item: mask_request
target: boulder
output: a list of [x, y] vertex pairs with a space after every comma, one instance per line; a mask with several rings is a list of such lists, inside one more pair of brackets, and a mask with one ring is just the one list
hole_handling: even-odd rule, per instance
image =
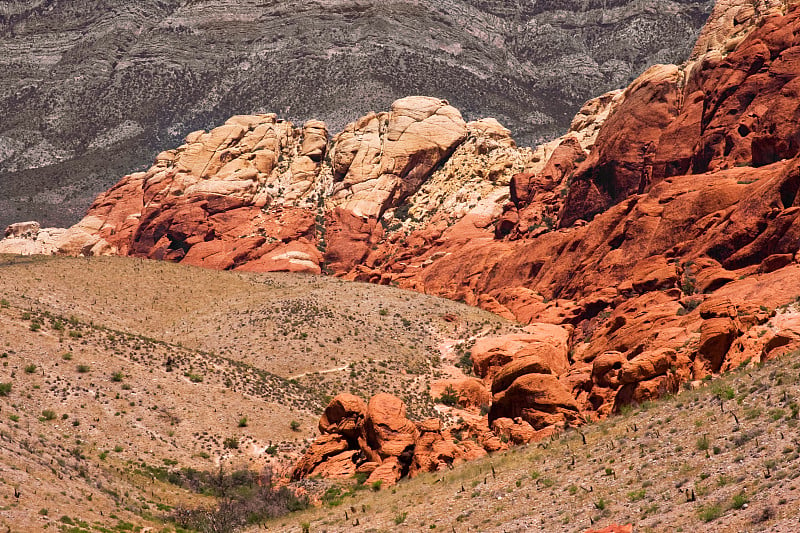
[[563, 384], [553, 374], [528, 374], [518, 378], [504, 391], [494, 396], [494, 400], [489, 413], [489, 420], [490, 424], [499, 418], [520, 418], [530, 424], [533, 428], [538, 430], [548, 426], [555, 425], [563, 426], [578, 422], [581, 418], [576, 401]]
[[336, 396], [327, 406], [319, 422], [319, 429], [322, 434], [337, 434], [343, 436], [352, 444], [363, 434], [364, 423], [368, 407], [362, 399], [352, 394], [343, 393]]
[[676, 359], [676, 354], [675, 350], [669, 349], [662, 349], [654, 351], [645, 352], [624, 363], [619, 372], [619, 382], [624, 385], [649, 380], [661, 375], [666, 374], [675, 363]]
[[539, 357], [543, 364], [550, 368], [553, 373], [563, 373], [569, 369], [568, 348], [569, 332], [566, 328], [550, 324], [533, 324], [525, 328], [528, 333], [520, 334], [512, 334], [499, 337], [485, 337], [477, 340], [472, 350], [473, 371], [478, 376], [484, 378], [491, 378], [502, 367], [516, 358], [534, 355]]
[[384, 460], [389, 457], [398, 457], [414, 447], [415, 441], [418, 433], [415, 424], [406, 418], [406, 407], [403, 401], [396, 397], [385, 393], [379, 393], [371, 398], [367, 407], [367, 416], [365, 424], [366, 443], [381, 456]]
[[394, 485], [403, 477], [404, 473], [408, 471], [408, 467], [403, 465], [400, 461], [398, 457], [388, 457], [370, 474], [366, 481], [367, 484], [372, 484], [378, 482], [388, 486]]
[[431, 384], [431, 397], [436, 398], [441, 397], [443, 393], [451, 393], [457, 395], [457, 403], [460, 407], [478, 409], [491, 403], [491, 394], [484, 383], [480, 380], [475, 378], [465, 378], [463, 379], [451, 379], [438, 381]]
[[21, 222], [12, 224], [6, 227], [4, 234], [5, 238], [31, 238], [36, 236], [39, 232], [41, 228], [40, 224], [34, 220], [29, 222]]
[[496, 394], [506, 389], [519, 377], [528, 374], [536, 373], [541, 374], [553, 374], [552, 370], [539, 355], [528, 355], [517, 358], [502, 366], [492, 378], [491, 387], [492, 394]]
[[584, 533], [634, 533], [633, 525], [631, 524], [623, 525], [613, 524], [601, 529], [589, 529]]
[[521, 445], [526, 444], [534, 440], [537, 435], [536, 430], [527, 422], [520, 418], [513, 419], [505, 418], [498, 418], [492, 422], [492, 430], [499, 436], [514, 445]]
[[622, 369], [628, 362], [624, 354], [616, 351], [611, 351], [598, 355], [592, 362], [592, 379], [598, 386], [615, 388], [620, 385], [620, 381], [619, 376]]
[[441, 421], [437, 419], [429, 419], [417, 424], [419, 433], [414, 450], [413, 461], [411, 468], [411, 475], [421, 472], [435, 472], [451, 467], [456, 459], [461, 456], [461, 452], [456, 444], [450, 439], [446, 439], [442, 431]]
[[726, 355], [738, 333], [738, 328], [731, 318], [709, 318], [702, 323], [700, 341], [694, 367], [694, 379], [701, 379], [706, 376], [719, 371]]
[[[346, 439], [339, 435], [332, 434], [328, 435], [323, 435], [315, 440], [308, 448], [303, 456], [293, 469], [291, 479], [297, 480], [309, 477], [322, 465], [334, 457], [338, 457], [337, 462], [342, 467], [341, 459], [347, 456], [342, 454], [351, 454], [348, 456], [351, 460], [355, 452], [349, 450], [349, 445]], [[355, 464], [353, 464], [353, 473], [355, 473]]]

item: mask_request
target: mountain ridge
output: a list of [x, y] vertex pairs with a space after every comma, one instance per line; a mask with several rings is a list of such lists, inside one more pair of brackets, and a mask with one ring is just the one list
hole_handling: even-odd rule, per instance
[[711, 0], [632, 3], [510, 4], [503, 2], [396, 2], [373, 4], [342, 0], [335, 2], [185, 2], [181, 1], [128, 3], [109, 0], [95, 2], [90, 19], [72, 0], [9, 3], [0, 14], [0, 45], [8, 73], [0, 88], [0, 227], [22, 219], [38, 219], [46, 225], [74, 224], [96, 194], [112, 185], [113, 177], [143, 168], [163, 146], [175, 144], [190, 131], [222, 123], [231, 115], [275, 110], [288, 119], [324, 119], [335, 130], [372, 109], [385, 109], [392, 101], [410, 94], [429, 94], [452, 101], [471, 119], [493, 114], [527, 144], [562, 133], [573, 113], [588, 97], [627, 84], [645, 65], [683, 57], [710, 10]]

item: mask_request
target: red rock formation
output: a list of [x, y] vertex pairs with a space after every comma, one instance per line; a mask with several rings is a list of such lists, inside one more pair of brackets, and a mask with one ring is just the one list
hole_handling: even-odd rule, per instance
[[325, 268], [346, 278], [388, 284], [463, 301], [531, 325], [527, 335], [478, 339], [472, 351], [473, 372], [483, 382], [457, 382], [460, 406], [474, 409], [492, 392], [491, 431], [486, 420], [464, 427], [480, 444], [451, 447], [447, 431], [430, 422], [413, 425], [396, 399], [377, 397], [366, 408], [341, 397], [320, 427], [326, 437], [312, 447], [297, 471], [301, 477], [331, 466], [330, 475], [345, 475], [357, 469], [388, 482], [415, 470], [438, 468], [454, 459], [501, 449], [519, 435], [579, 423], [585, 410], [607, 415], [627, 403], [647, 400], [740, 364], [772, 357], [798, 342], [796, 327], [772, 311], [800, 294], [800, 51], [800, 10], [771, 9], [780, 2], [769, 0], [763, 9], [721, 2], [691, 61], [681, 66], [653, 66], [623, 92], [606, 95], [584, 106], [568, 136], [534, 151], [518, 150], [504, 128], [491, 119], [465, 125], [457, 111], [441, 100], [417, 97], [396, 101], [390, 113], [370, 113], [327, 142], [327, 128], [314, 120], [297, 129], [271, 115], [233, 118], [218, 129], [190, 134], [184, 146], [161, 154], [149, 172], [129, 176], [97, 200], [85, 219], [61, 236], [61, 250], [68, 253], [136, 255], [225, 269], [320, 272]]
[[500, 418], [507, 418], [514, 419], [518, 417], [527, 422], [536, 430], [550, 426], [564, 427], [570, 425], [577, 424], [581, 418], [579, 408], [574, 398], [564, 385], [560, 383], [556, 377], [550, 374], [534, 374], [521, 375], [510, 386], [494, 396], [489, 415], [490, 424]]
[[480, 455], [470, 443], [456, 444], [450, 432], [442, 429], [439, 419], [429, 419], [416, 424], [407, 419], [404, 402], [388, 394], [377, 394], [366, 404], [359, 398], [349, 394], [340, 394], [330, 402], [319, 422], [319, 428], [322, 435], [311, 444], [292, 472], [292, 479], [300, 479], [317, 475], [340, 479], [353, 477], [357, 472], [367, 474], [369, 483], [380, 481], [389, 485], [396, 483], [401, 477], [422, 472], [433, 472], [449, 467], [457, 460]]

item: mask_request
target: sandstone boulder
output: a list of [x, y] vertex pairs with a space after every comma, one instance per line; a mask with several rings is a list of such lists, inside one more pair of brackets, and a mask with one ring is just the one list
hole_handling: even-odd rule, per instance
[[666, 374], [676, 361], [676, 351], [669, 349], [662, 349], [655, 351], [642, 353], [631, 360], [623, 364], [619, 372], [619, 382], [624, 385], [649, 380], [661, 375]]
[[352, 444], [363, 434], [364, 422], [367, 411], [367, 406], [362, 399], [352, 394], [344, 393], [338, 395], [328, 404], [319, 422], [319, 429], [322, 434], [338, 434], [344, 437]]
[[489, 405], [491, 401], [491, 394], [484, 383], [481, 380], [473, 378], [467, 378], [463, 379], [453, 379], [443, 380], [432, 383], [431, 388], [431, 396], [435, 398], [439, 398], [444, 394], [455, 395], [457, 405], [464, 408], [480, 409], [481, 407]]
[[[343, 464], [342, 460], [346, 457], [345, 462], [353, 457], [355, 452], [350, 450], [347, 440], [343, 437], [335, 434], [321, 436], [314, 441], [294, 468], [292, 474], [292, 480], [303, 479], [312, 475], [325, 463], [335, 457], [337, 457], [336, 463], [341, 467]], [[355, 472], [355, 464], [353, 464], [351, 477]]]
[[526, 355], [515, 359], [502, 366], [492, 378], [491, 387], [492, 394], [496, 394], [506, 389], [518, 378], [527, 374], [551, 374], [554, 372], [541, 357], [537, 355]]
[[483, 378], [491, 377], [497, 373], [500, 368], [517, 358], [528, 356], [537, 356], [552, 372], [557, 374], [562, 373], [569, 369], [568, 348], [569, 331], [564, 327], [548, 324], [534, 324], [525, 328], [528, 333], [507, 335], [499, 337], [485, 337], [477, 340], [472, 350], [473, 371], [476, 375]]
[[731, 318], [711, 318], [704, 321], [701, 330], [700, 342], [694, 368], [694, 379], [701, 379], [707, 375], [718, 372], [738, 332], [738, 328]]
[[621, 385], [619, 375], [622, 369], [628, 362], [624, 354], [616, 351], [610, 351], [599, 355], [593, 360], [591, 376], [593, 380], [598, 386], [615, 388]]
[[416, 426], [406, 418], [406, 408], [404, 402], [398, 398], [385, 393], [379, 393], [371, 398], [367, 407], [367, 416], [365, 424], [366, 443], [381, 456], [384, 460], [389, 457], [399, 457], [410, 449], [413, 450], [417, 434]]
[[532, 441], [536, 438], [537, 434], [536, 430], [527, 422], [520, 418], [513, 419], [505, 418], [498, 418], [492, 422], [492, 430], [499, 436], [514, 445], [519, 445], [526, 444]]
[[533, 428], [538, 430], [551, 425], [563, 426], [578, 422], [580, 418], [579, 410], [575, 399], [558, 379], [551, 374], [528, 374], [518, 378], [504, 391], [494, 396], [494, 400], [489, 413], [490, 424], [499, 418], [520, 418], [530, 424]]

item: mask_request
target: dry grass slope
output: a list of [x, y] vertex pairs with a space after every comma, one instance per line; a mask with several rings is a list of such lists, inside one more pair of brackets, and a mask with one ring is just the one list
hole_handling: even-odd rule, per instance
[[427, 384], [444, 370], [438, 347], [445, 339], [462, 339], [481, 332], [510, 332], [519, 328], [493, 315], [457, 303], [408, 292], [317, 277], [289, 275], [242, 275], [125, 258], [80, 259], [0, 257], [0, 508], [0, 529], [11, 526], [14, 531], [39, 531], [47, 527], [76, 531], [135, 526], [175, 527], [162, 519], [176, 507], [213, 506], [214, 499], [177, 486], [186, 484], [186, 468], [204, 472], [260, 471], [268, 464], [277, 474], [287, 469], [316, 431], [316, 423], [328, 397], [346, 390], [366, 396], [379, 390], [393, 391], [405, 399], [414, 417], [434, 412]]

